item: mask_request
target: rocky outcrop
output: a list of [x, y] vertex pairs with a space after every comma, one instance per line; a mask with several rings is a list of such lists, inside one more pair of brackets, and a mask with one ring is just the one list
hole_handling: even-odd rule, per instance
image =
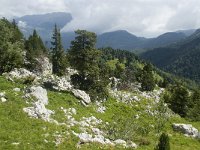
[[3, 73], [3, 77], [4, 75], [8, 80], [13, 81], [16, 79], [22, 79], [31, 78], [35, 79], [37, 76], [33, 73], [23, 68], [15, 68], [15, 69], [8, 73]]
[[50, 116], [55, 113], [53, 111], [46, 108], [45, 105], [49, 104], [48, 103], [47, 91], [41, 87], [39, 86], [34, 86], [26, 90], [26, 94], [25, 97], [28, 98], [33, 98], [33, 102], [31, 107], [23, 108], [23, 111], [27, 113], [30, 117], [36, 118], [40, 118], [44, 120], [49, 122], [53, 122], [58, 123], [50, 117]]
[[36, 66], [34, 70], [34, 71], [37, 75], [41, 75], [44, 76], [52, 74], [52, 63], [50, 63], [49, 59], [46, 57], [39, 57], [41, 58], [37, 58], [36, 61]]
[[70, 76], [67, 75], [67, 76], [60, 77], [51, 75], [52, 76], [45, 77], [42, 82], [43, 82], [43, 83], [45, 87], [50, 88], [54, 90], [61, 91], [65, 91], [72, 92], [75, 97], [77, 97], [77, 98], [82, 100], [81, 102], [85, 105], [89, 104], [91, 102], [90, 97], [86, 92], [78, 89], [74, 89], [73, 86], [72, 87], [70, 80], [71, 82]]
[[199, 131], [190, 124], [179, 124], [173, 123], [172, 128], [173, 126], [174, 131], [177, 131], [182, 133], [186, 136], [188, 136], [196, 138], [200, 138], [200, 134]]
[[73, 86], [71, 85], [70, 80], [70, 76], [66, 75], [67, 76], [60, 77], [53, 75], [49, 75], [51, 76], [47, 76], [42, 79], [42, 81], [45, 87], [48, 88], [53, 89], [59, 91], [71, 91]]

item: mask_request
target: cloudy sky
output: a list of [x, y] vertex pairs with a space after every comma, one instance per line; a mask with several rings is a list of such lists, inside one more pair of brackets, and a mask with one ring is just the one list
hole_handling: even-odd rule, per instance
[[8, 18], [12, 18], [14, 16], [20, 16], [34, 14], [40, 14], [52, 12], [69, 12], [72, 14], [73, 18], [72, 22], [65, 26], [64, 31], [71, 31], [77, 29], [86, 29], [91, 31], [95, 31], [99, 33], [121, 29], [127, 30], [128, 31], [139, 36], [151, 37], [156, 36], [162, 33], [170, 31], [174, 31], [182, 29], [189, 29], [200, 28], [200, 0], [0, 0], [0, 17], [4, 16]]

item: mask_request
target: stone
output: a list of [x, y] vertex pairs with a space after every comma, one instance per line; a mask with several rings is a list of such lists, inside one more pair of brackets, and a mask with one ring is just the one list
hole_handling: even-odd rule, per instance
[[0, 92], [0, 97], [5, 97], [5, 92]]
[[1, 102], [3, 102], [3, 103], [7, 101], [8, 100], [4, 97], [1, 97]]
[[49, 104], [48, 103], [48, 100], [47, 93], [46, 89], [45, 89], [40, 86], [32, 86], [31, 88], [27, 89], [27, 93], [30, 97], [31, 96], [35, 97], [37, 101], [39, 101], [45, 105]]
[[50, 110], [46, 109], [44, 104], [38, 101], [39, 102], [35, 102], [33, 106], [33, 107], [22, 108], [24, 109], [22, 110], [28, 114], [28, 116], [39, 119], [40, 118], [44, 120], [49, 122], [51, 121], [50, 117], [53, 113], [54, 115], [54, 112]]
[[60, 77], [53, 75], [49, 75], [51, 76], [45, 76], [47, 77], [43, 78], [43, 81], [42, 81], [45, 87], [53, 89], [59, 91], [66, 91], [70, 92], [71, 91], [73, 86], [71, 85], [70, 81], [70, 77], [66, 76]]
[[75, 89], [73, 89], [72, 92], [74, 95], [76, 97], [80, 99], [86, 103], [87, 104], [89, 104], [91, 102], [90, 97], [86, 92], [81, 90]]
[[126, 147], [126, 141], [125, 141], [121, 139], [118, 139], [113, 142], [117, 145], [121, 145], [125, 147]]
[[20, 88], [14, 88], [13, 91], [18, 92], [20, 92]]
[[173, 123], [173, 125], [172, 126], [175, 131], [178, 131], [182, 133], [186, 136], [190, 136], [195, 138], [199, 138], [199, 131], [190, 124], [179, 124]]
[[137, 146], [134, 142], [130, 141], [128, 141], [126, 145], [126, 148], [137, 148]]
[[16, 79], [21, 79], [25, 78], [30, 77], [36, 78], [37, 76], [33, 73], [27, 70], [28, 69], [20, 68], [15, 68], [15, 70], [14, 68], [11, 72], [2, 74], [7, 77], [6, 78], [11, 80]]
[[97, 112], [101, 113], [105, 113], [106, 107], [102, 106], [100, 106], [97, 108]]

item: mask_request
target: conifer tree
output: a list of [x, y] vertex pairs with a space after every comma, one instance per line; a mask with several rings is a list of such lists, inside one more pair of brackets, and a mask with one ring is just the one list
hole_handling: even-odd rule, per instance
[[52, 59], [53, 69], [53, 73], [59, 75], [63, 75], [65, 72], [67, 61], [66, 63], [66, 58], [64, 50], [62, 44], [60, 31], [57, 27], [57, 26], [56, 24], [53, 32], [52, 40], [51, 45], [52, 43]]
[[170, 150], [170, 146], [169, 139], [168, 135], [166, 133], [162, 133], [159, 139], [159, 142], [156, 148], [154, 149], [157, 150]]
[[32, 35], [30, 35], [28, 39], [25, 43], [26, 54], [26, 58], [29, 63], [28, 62], [27, 67], [30, 69], [34, 69], [36, 64], [36, 59], [40, 57], [46, 56], [47, 54], [47, 50], [43, 43], [43, 42], [40, 37], [37, 33], [37, 32], [38, 31], [34, 30]]
[[74, 32], [76, 33], [76, 35], [75, 40], [71, 42], [71, 46], [68, 55], [69, 53], [69, 60], [71, 65], [74, 69], [78, 70], [78, 74], [72, 76], [72, 81], [78, 88], [86, 91], [89, 93], [93, 100], [97, 98], [103, 98], [107, 97], [106, 85], [107, 83], [102, 81], [104, 81], [107, 79], [100, 79], [100, 72], [101, 72], [99, 67], [100, 57], [101, 53], [95, 48], [96, 40], [96, 34], [92, 32], [89, 32], [85, 30], [78, 30]]
[[154, 90], [155, 87], [155, 83], [153, 75], [152, 68], [151, 64], [146, 64], [148, 65], [145, 65], [142, 72], [141, 83], [142, 90], [146, 91], [150, 91]]

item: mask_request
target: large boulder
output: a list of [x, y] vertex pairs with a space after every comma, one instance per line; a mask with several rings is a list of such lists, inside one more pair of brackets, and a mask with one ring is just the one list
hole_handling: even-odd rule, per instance
[[182, 133], [186, 136], [190, 136], [196, 138], [200, 138], [199, 131], [190, 124], [179, 124], [173, 123], [173, 125], [172, 126], [175, 131], [178, 131]]
[[75, 97], [80, 98], [85, 104], [89, 104], [91, 101], [90, 96], [84, 91], [76, 89], [73, 89], [72, 92], [73, 93]]
[[40, 86], [33, 86], [29, 88], [25, 91], [27, 92], [26, 95], [27, 96], [31, 96], [35, 98], [36, 98], [36, 100], [44, 104], [45, 105], [49, 104], [48, 103], [48, 100], [47, 93], [46, 89], [45, 89]]

